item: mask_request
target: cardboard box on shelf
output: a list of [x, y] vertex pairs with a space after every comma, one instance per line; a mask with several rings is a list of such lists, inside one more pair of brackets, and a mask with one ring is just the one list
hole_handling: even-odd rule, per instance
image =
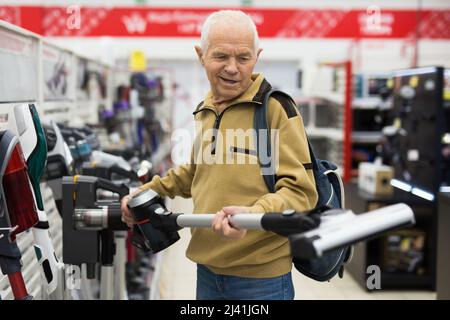
[[360, 189], [375, 195], [389, 195], [393, 193], [393, 189], [390, 182], [393, 177], [393, 168], [389, 166], [374, 163], [362, 162], [359, 165], [358, 185]]

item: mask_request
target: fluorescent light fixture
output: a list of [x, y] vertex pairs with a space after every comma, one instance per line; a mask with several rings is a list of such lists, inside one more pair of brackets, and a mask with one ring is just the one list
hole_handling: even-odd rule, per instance
[[411, 192], [412, 188], [412, 186], [406, 183], [396, 179], [391, 179], [390, 183], [392, 186], [405, 191], [407, 192]]
[[435, 67], [426, 67], [422, 68], [410, 69], [403, 70], [399, 70], [394, 72], [394, 76], [405, 76], [414, 75], [431, 73], [436, 71], [438, 69]]
[[434, 195], [430, 193], [416, 187], [414, 187], [411, 192], [415, 195], [427, 200], [432, 201], [434, 200]]
[[440, 188], [440, 192], [450, 192], [450, 186], [441, 186]]
[[[392, 186], [407, 192], [411, 192], [413, 194], [424, 199], [431, 201], [433, 201], [435, 197], [434, 196], [433, 194], [416, 187], [412, 187], [412, 186], [402, 181], [395, 179], [391, 179], [390, 183]], [[446, 192], [450, 192], [450, 186], [448, 187], [441, 187], [440, 191]], [[445, 190], [447, 191], [442, 191]]]

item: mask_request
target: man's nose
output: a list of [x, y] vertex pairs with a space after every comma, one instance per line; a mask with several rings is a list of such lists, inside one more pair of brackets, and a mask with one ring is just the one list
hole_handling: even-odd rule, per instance
[[234, 75], [234, 74], [238, 73], [238, 71], [236, 61], [234, 58], [232, 58], [228, 60], [228, 62], [225, 67], [225, 71], [226, 73]]

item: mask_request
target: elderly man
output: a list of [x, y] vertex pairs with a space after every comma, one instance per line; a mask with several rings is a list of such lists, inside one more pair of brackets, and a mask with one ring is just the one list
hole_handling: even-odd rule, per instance
[[[258, 36], [256, 27], [251, 18], [241, 11], [222, 10], [211, 14], [204, 23], [201, 34], [201, 46], [194, 47], [210, 83], [210, 90], [194, 112], [195, 120], [201, 124], [201, 132], [213, 132], [200, 137], [201, 152], [193, 148], [190, 163], [168, 171], [164, 178], [156, 176], [140, 190], [150, 188], [163, 196], [175, 196], [192, 197], [194, 202], [194, 213], [206, 213], [217, 212], [211, 229], [199, 228], [192, 230], [192, 238], [186, 253], [188, 258], [197, 263], [197, 299], [294, 299], [294, 291], [291, 276], [292, 262], [288, 240], [271, 232], [252, 230], [237, 230], [230, 225], [228, 216], [238, 213], [279, 212], [289, 208], [301, 211], [313, 208], [318, 200], [312, 170], [306, 170], [302, 164], [311, 162], [301, 117], [295, 107], [288, 103], [271, 98], [268, 107], [268, 119], [271, 131], [278, 131], [279, 142], [277, 146], [279, 162], [276, 173], [276, 189], [274, 193], [270, 193], [263, 179], [255, 153], [255, 140], [233, 138], [221, 142], [230, 136], [225, 131], [233, 130], [240, 132], [253, 128], [253, 113], [262, 103], [263, 96], [271, 87], [261, 74], [252, 74], [261, 50], [258, 46]], [[129, 198], [125, 197], [122, 202], [123, 220], [132, 226], [133, 220], [126, 205]]]

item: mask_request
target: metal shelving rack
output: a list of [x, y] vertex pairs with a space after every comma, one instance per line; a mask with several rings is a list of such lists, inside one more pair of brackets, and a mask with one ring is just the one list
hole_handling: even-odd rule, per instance
[[[100, 61], [83, 57], [71, 51], [52, 44], [39, 35], [1, 20], [0, 22], [0, 64], [2, 65], [0, 77], [0, 114], [7, 115], [16, 105], [24, 103], [35, 103], [41, 119], [49, 119], [61, 122], [68, 122], [76, 116], [86, 121], [92, 114], [96, 114], [100, 100], [93, 104], [85, 105], [85, 101], [76, 100], [76, 82], [77, 64], [74, 59], [85, 58], [91, 63], [111, 73], [112, 68]], [[30, 294], [36, 299], [46, 299], [46, 294], [42, 287], [42, 275], [36, 257], [33, 244], [34, 241], [31, 230], [18, 235], [17, 242], [22, 254], [23, 272], [25, 283]], [[58, 57], [61, 53], [67, 57], [67, 65], [71, 73], [67, 80], [66, 94], [58, 97], [52, 97], [44, 92], [45, 74], [53, 70], [49, 65], [43, 66], [48, 62], [44, 56], [45, 49], [48, 59], [58, 62]], [[57, 211], [51, 190], [46, 184], [42, 182], [41, 187], [44, 200], [44, 207], [48, 217], [50, 228], [50, 232], [57, 257], [61, 262], [62, 242], [62, 220]], [[0, 299], [12, 299], [12, 294], [7, 277], [0, 273]], [[49, 69], [44, 71], [45, 66]]]
[[[337, 164], [344, 181], [350, 181], [351, 175], [352, 111], [352, 98], [353, 94], [352, 71], [352, 61], [347, 61], [331, 63], [320, 63], [318, 66], [319, 69], [316, 81], [316, 85], [311, 88], [310, 98], [300, 103], [301, 107], [301, 113], [308, 117], [305, 128], [318, 157], [331, 161]], [[327, 69], [324, 73], [321, 70]], [[335, 74], [330, 76], [330, 72]]]

